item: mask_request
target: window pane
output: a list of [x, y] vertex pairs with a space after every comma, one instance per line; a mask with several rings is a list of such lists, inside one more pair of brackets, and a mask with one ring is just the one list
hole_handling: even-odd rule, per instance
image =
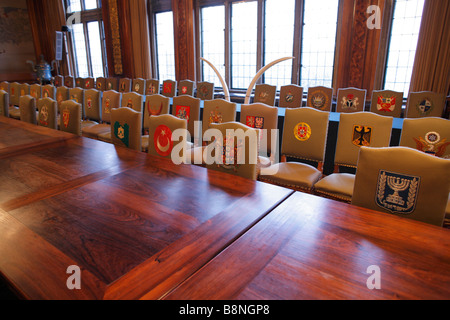
[[81, 4], [80, 0], [69, 0], [68, 2], [67, 13], [70, 13], [77, 12], [81, 11]]
[[301, 77], [300, 84], [307, 90], [309, 87], [318, 85], [331, 87], [335, 53], [335, 42], [337, 26], [338, 6], [339, 1], [333, 0], [305, 0], [304, 13], [304, 23], [302, 41]]
[[86, 10], [96, 9], [98, 7], [97, 4], [97, 0], [84, 0], [85, 11]]
[[385, 77], [384, 89], [403, 92], [405, 96], [408, 95], [417, 42], [423, 8], [424, 0], [397, 0], [395, 4], [388, 55]]
[[[222, 4], [221, 6], [206, 7], [201, 9], [201, 43], [202, 57], [204, 58], [213, 64], [224, 79], [225, 77], [225, 50], [224, 46], [225, 40], [225, 8]], [[213, 82], [217, 86], [222, 86], [215, 72], [209, 65], [202, 61], [203, 81]]]
[[231, 48], [232, 52], [231, 57], [232, 63], [231, 74], [231, 88], [247, 89], [256, 73], [257, 51], [257, 1], [248, 2], [232, 3], [232, 26], [231, 35], [232, 39]]
[[159, 72], [159, 79], [162, 81], [168, 79], [176, 80], [175, 71], [175, 63], [174, 44], [173, 21], [173, 16], [171, 11], [155, 14], [156, 24], [156, 31], [157, 53]]
[[74, 55], [76, 60], [78, 72], [78, 77], [87, 77], [89, 76], [87, 60], [86, 51], [86, 46], [83, 28], [83, 24], [79, 23], [81, 24], [76, 24], [72, 25], [73, 35], [74, 39], [75, 55]]
[[[264, 66], [275, 60], [293, 55], [294, 18], [295, 14], [295, 0], [266, 0], [265, 35], [265, 45]], [[283, 85], [292, 83], [292, 60], [287, 60], [270, 67], [264, 74], [264, 83], [272, 85], [276, 85], [278, 89]]]
[[91, 59], [92, 71], [93, 77], [95, 78], [104, 76], [103, 65], [100, 34], [99, 25], [98, 21], [96, 21], [87, 23], [89, 38], [89, 42]]

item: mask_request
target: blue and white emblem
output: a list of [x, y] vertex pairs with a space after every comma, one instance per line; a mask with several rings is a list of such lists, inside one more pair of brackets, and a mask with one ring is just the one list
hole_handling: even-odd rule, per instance
[[415, 209], [420, 183], [420, 177], [407, 175], [380, 170], [377, 187], [376, 200], [377, 205], [393, 213], [408, 214], [412, 213]]

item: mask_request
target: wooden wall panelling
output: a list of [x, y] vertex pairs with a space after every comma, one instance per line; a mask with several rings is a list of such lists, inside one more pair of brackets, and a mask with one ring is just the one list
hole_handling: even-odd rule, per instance
[[172, 0], [172, 7], [174, 18], [174, 32], [175, 54], [175, 62], [176, 76], [177, 80], [190, 79], [188, 80], [196, 81], [196, 71], [194, 31], [194, 0]]

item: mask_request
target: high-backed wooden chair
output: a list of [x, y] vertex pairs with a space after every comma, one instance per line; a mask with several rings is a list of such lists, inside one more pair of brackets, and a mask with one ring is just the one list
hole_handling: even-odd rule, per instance
[[38, 125], [54, 129], [58, 129], [57, 117], [58, 111], [58, 107], [56, 101], [48, 97], [37, 100], [37, 104], [38, 114], [37, 123]]
[[333, 89], [328, 87], [320, 86], [313, 87], [308, 87], [306, 107], [308, 107], [317, 109], [323, 111], [332, 111], [332, 107]]
[[[236, 121], [236, 103], [230, 102], [223, 99], [216, 99], [212, 100], [208, 100], [204, 101], [203, 113], [202, 122], [202, 132], [201, 136], [203, 137], [206, 131], [211, 128], [212, 124], [215, 124], [228, 122], [232, 122]], [[205, 146], [210, 142], [204, 141], [199, 141], [199, 146], [194, 147], [189, 150], [188, 151], [186, 156], [190, 156], [190, 163], [201, 165], [205, 165], [203, 157], [204, 146]]]
[[82, 135], [89, 138], [98, 139], [107, 142], [111, 142], [111, 128], [110, 124], [111, 120], [111, 110], [117, 108], [121, 107], [121, 93], [113, 90], [109, 90], [103, 92], [101, 108], [101, 123], [86, 127], [82, 129]]
[[161, 94], [167, 97], [172, 97], [176, 96], [177, 86], [177, 81], [166, 79], [168, 80], [164, 80], [163, 83], [162, 87]]
[[148, 95], [159, 94], [160, 90], [160, 81], [157, 79], [147, 79], [146, 82], [146, 89], [145, 94]]
[[197, 88], [196, 97], [202, 100], [213, 100], [214, 98], [214, 83], [206, 81], [202, 81], [197, 83]]
[[42, 97], [44, 98], [48, 97], [54, 100], [56, 100], [56, 88], [52, 85], [45, 85], [43, 86], [42, 87]]
[[445, 104], [445, 96], [446, 95], [428, 91], [422, 91], [420, 92], [410, 92], [408, 97], [406, 111], [406, 117], [409, 118], [432, 117], [442, 117], [443, 115]]
[[200, 132], [195, 132], [195, 121], [200, 121], [200, 99], [187, 95], [183, 95], [181, 96], [177, 96], [173, 97], [172, 114], [177, 117], [182, 119], [186, 119], [188, 123], [188, 130], [191, 136], [191, 139], [194, 138], [200, 134]]
[[105, 90], [110, 90], [119, 91], [119, 83], [118, 78], [112, 77], [110, 77], [106, 79], [106, 86]]
[[[160, 115], [155, 115], [150, 117], [148, 122], [149, 124], [149, 138], [148, 153], [152, 155], [167, 158], [171, 158], [173, 149], [180, 150], [177, 156], [181, 160], [176, 163], [181, 163], [184, 158], [184, 151], [187, 150], [186, 143], [187, 121], [184, 119], [180, 119], [170, 114], [164, 114]], [[179, 129], [182, 130], [182, 135], [178, 141], [172, 141], [172, 135], [174, 131]]]
[[130, 91], [143, 95], [145, 95], [146, 87], [146, 80], [141, 78], [137, 78], [132, 80], [132, 90]]
[[127, 107], [120, 107], [122, 108], [112, 109], [111, 112], [111, 131], [112, 143], [119, 146], [123, 146], [137, 151], [141, 151], [141, 143], [142, 121], [142, 113]]
[[10, 96], [10, 83], [7, 81], [4, 81], [0, 82], [0, 90], [2, 90], [9, 94]]
[[127, 93], [131, 91], [131, 79], [129, 78], [120, 78], [119, 81], [119, 92], [123, 93]]
[[372, 95], [370, 111], [377, 114], [396, 117], [401, 117], [403, 100], [403, 92], [399, 92], [390, 90], [373, 90]]
[[20, 85], [18, 82], [14, 82], [10, 84], [10, 99], [9, 116], [12, 118], [16, 119], [20, 119], [19, 101], [20, 99]]
[[56, 92], [56, 100], [59, 108], [60, 104], [61, 106], [62, 101], [68, 100], [69, 98], [69, 90], [68, 88], [64, 86], [59, 86], [61, 87], [57, 87]]
[[194, 81], [193, 81], [186, 79], [185, 80], [181, 80], [178, 85], [178, 95], [188, 95], [193, 96], [194, 90], [194, 85], [195, 85]]
[[278, 107], [285, 108], [297, 108], [302, 107], [303, 95], [303, 87], [293, 84], [289, 84], [291, 85], [285, 85], [280, 87], [280, 93]]
[[86, 126], [97, 125], [101, 120], [101, 95], [99, 91], [95, 89], [85, 89], [84, 92], [84, 105], [83, 103], [84, 111], [84, 117], [82, 123], [82, 132]]
[[33, 124], [37, 124], [36, 119], [36, 99], [29, 95], [23, 95], [20, 97], [19, 104], [20, 116], [20, 120], [26, 122]]
[[76, 135], [81, 136], [82, 108], [82, 104], [72, 100], [67, 100], [62, 102], [59, 110], [61, 117], [61, 122], [59, 128], [59, 130], [72, 133]]
[[64, 79], [64, 85], [70, 89], [70, 88], [74, 88], [75, 86], [75, 80], [73, 76], [65, 76]]
[[356, 168], [360, 146], [381, 147], [389, 147], [392, 128], [393, 118], [379, 115], [369, 112], [356, 112], [354, 113], [341, 113], [340, 118], [334, 161], [335, 167], [334, 172], [318, 181], [314, 186], [314, 192], [319, 195], [346, 202], [350, 202], [353, 194], [354, 181], [355, 175], [350, 172], [341, 172], [341, 167]]
[[[259, 180], [307, 192], [311, 192], [314, 185], [323, 176], [323, 166], [325, 155], [325, 149], [327, 138], [329, 113], [312, 108], [306, 107], [303, 108], [287, 109], [284, 120], [281, 155], [282, 162], [274, 164], [267, 169], [262, 171]], [[299, 159], [301, 161], [290, 161], [286, 162], [287, 157]], [[317, 163], [317, 167], [312, 164], [301, 162], [305, 160]]]
[[240, 118], [240, 122], [252, 128], [255, 128], [259, 130], [259, 166], [263, 167], [267, 167], [275, 162], [277, 147], [272, 145], [272, 140], [276, 140], [274, 135], [278, 128], [278, 111], [277, 107], [271, 106], [261, 103], [254, 103], [250, 104], [245, 104], [241, 105]]
[[34, 84], [30, 85], [30, 95], [36, 99], [40, 99], [42, 96], [42, 88], [40, 84]]
[[21, 83], [19, 87], [19, 100], [21, 96], [28, 95], [30, 94], [30, 85], [26, 83]]
[[169, 98], [159, 94], [152, 94], [150, 95], [146, 95], [145, 101], [144, 114], [144, 119], [143, 124], [144, 132], [145, 134], [149, 127], [149, 118], [152, 116], [160, 115], [169, 113], [170, 104], [170, 100]]
[[450, 185], [450, 161], [429, 155], [407, 147], [368, 148], [362, 147], [359, 154], [352, 204], [370, 209], [395, 214], [402, 217], [416, 220], [442, 227], [449, 195]]
[[263, 103], [270, 106], [274, 106], [275, 104], [275, 100], [277, 87], [267, 84], [259, 84], [255, 85], [255, 90], [254, 94], [253, 103]]
[[351, 87], [349, 88], [339, 88], [337, 93], [336, 106], [336, 112], [343, 113], [355, 112], [359, 112], [364, 111], [365, 106], [366, 94], [367, 90]]
[[58, 75], [54, 77], [54, 85], [55, 87], [59, 87], [64, 85], [64, 77], [62, 75]]
[[83, 88], [86, 89], [96, 89], [95, 83], [95, 79], [91, 77], [88, 77], [83, 79]]
[[211, 125], [212, 129], [216, 129], [221, 135], [216, 138], [213, 143], [208, 146], [206, 150], [208, 156], [206, 162], [206, 168], [243, 177], [248, 179], [257, 180], [258, 154], [258, 131], [243, 124], [238, 122], [227, 122], [225, 123]]
[[131, 108], [136, 111], [139, 112], [143, 113], [143, 96], [137, 93], [133, 92], [127, 92], [122, 94], [122, 99], [121, 106], [123, 107], [127, 107]]
[[84, 119], [84, 108], [85, 92], [83, 89], [79, 88], [69, 88], [69, 99], [81, 104], [82, 108], [82, 116]]
[[0, 116], [9, 117], [9, 93], [1, 89], [0, 90]]
[[400, 141], [400, 146], [405, 146], [442, 158], [450, 159], [450, 120], [436, 117], [425, 117], [423, 118], [408, 118], [404, 119], [402, 129]]
[[95, 88], [100, 91], [106, 91], [107, 89], [106, 82], [106, 78], [104, 77], [97, 77], [96, 80], [95, 85], [96, 83]]
[[75, 80], [75, 87], [77, 87], [83, 89], [84, 89], [84, 78], [80, 77], [76, 77]]

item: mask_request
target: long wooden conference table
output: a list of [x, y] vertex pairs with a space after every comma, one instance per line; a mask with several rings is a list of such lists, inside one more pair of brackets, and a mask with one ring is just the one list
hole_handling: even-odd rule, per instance
[[[283, 299], [450, 299], [450, 230], [353, 206], [280, 187], [213, 171], [194, 165], [175, 165], [170, 161], [98, 141], [32, 125], [0, 116], [0, 275], [22, 299], [194, 299]], [[76, 274], [74, 266], [78, 268], [79, 289], [70, 285]]]

